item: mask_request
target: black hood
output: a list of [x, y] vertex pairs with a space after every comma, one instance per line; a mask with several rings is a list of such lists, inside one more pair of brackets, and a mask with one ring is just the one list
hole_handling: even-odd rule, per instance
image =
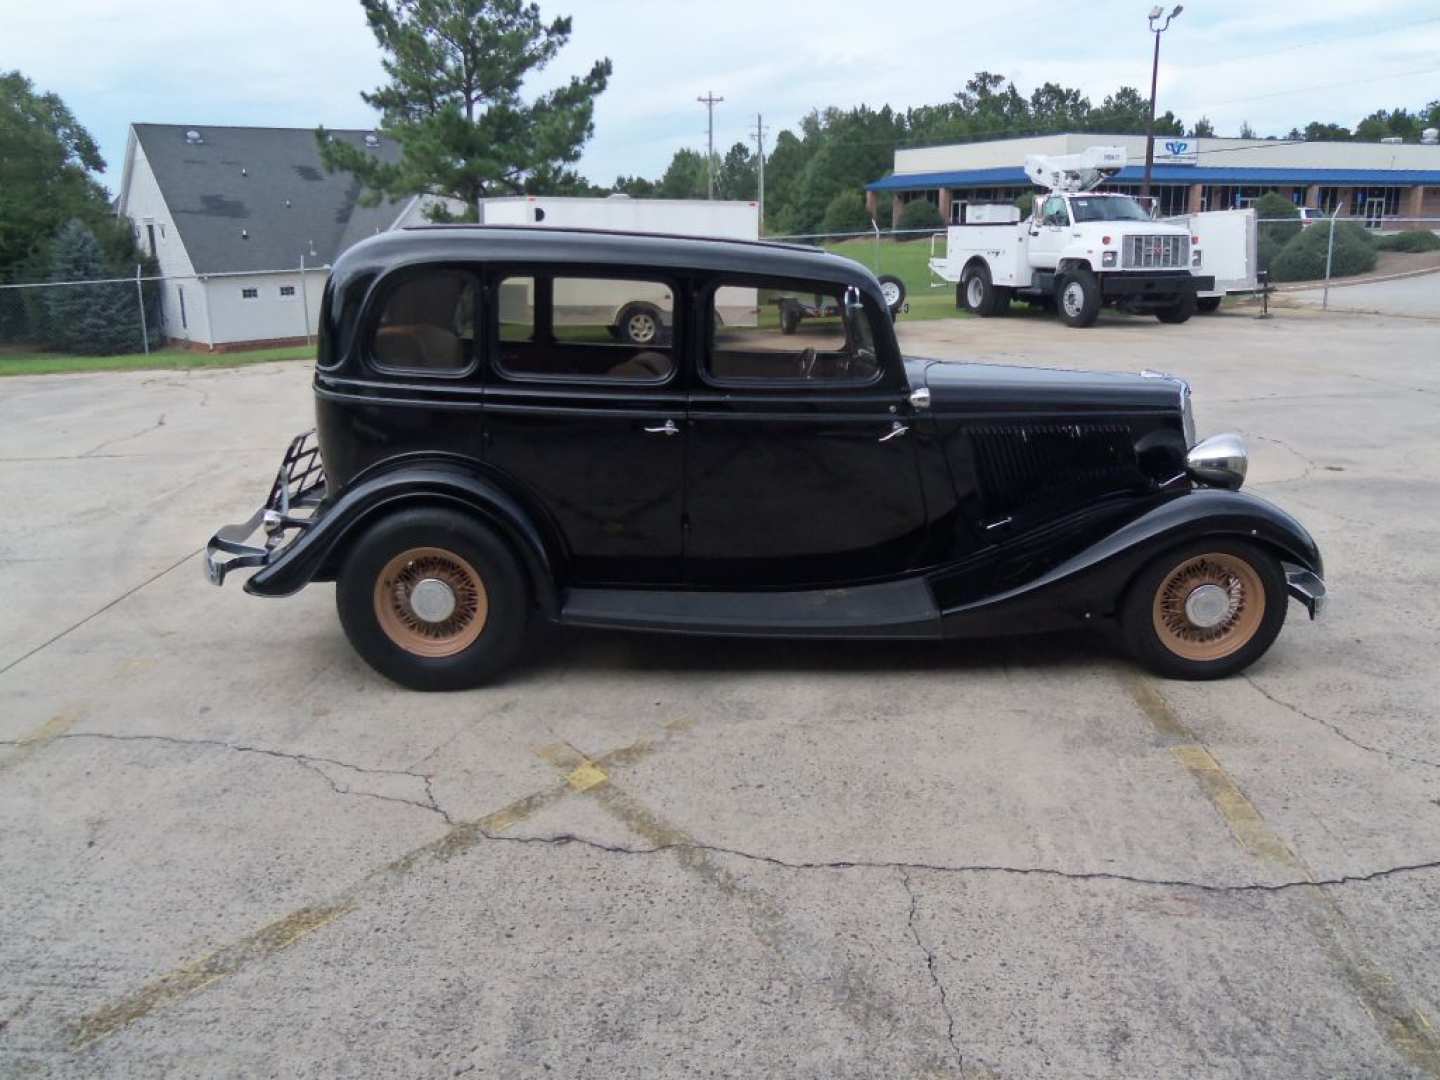
[[907, 358], [906, 368], [912, 387], [929, 387], [932, 413], [1044, 412], [1181, 411], [1186, 384], [1171, 376], [1072, 370]]

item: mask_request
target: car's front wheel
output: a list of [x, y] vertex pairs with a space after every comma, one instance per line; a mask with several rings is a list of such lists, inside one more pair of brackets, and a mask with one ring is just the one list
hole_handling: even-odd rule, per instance
[[1057, 311], [1062, 322], [1071, 327], [1082, 328], [1091, 326], [1096, 320], [1102, 304], [1102, 295], [1099, 281], [1090, 270], [1080, 267], [1066, 273], [1059, 279], [1056, 300]]
[[337, 608], [342, 625], [353, 647], [373, 668], [401, 685], [418, 690], [448, 690], [475, 686], [495, 676], [511, 663], [522, 645], [528, 621], [527, 590], [521, 568], [502, 540], [491, 530], [463, 513], [422, 507], [389, 515], [367, 530], [347, 553], [337, 581]]
[[1212, 539], [1187, 544], [1151, 562], [1133, 581], [1121, 607], [1121, 628], [1130, 653], [1155, 673], [1171, 678], [1197, 680], [1221, 678], [1242, 671], [1268, 650], [1284, 624], [1289, 597], [1283, 570], [1275, 558], [1258, 547], [1238, 540]]

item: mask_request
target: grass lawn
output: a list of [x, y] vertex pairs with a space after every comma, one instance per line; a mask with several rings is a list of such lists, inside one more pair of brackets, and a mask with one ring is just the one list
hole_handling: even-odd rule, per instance
[[[900, 277], [905, 284], [910, 310], [901, 318], [916, 320], [970, 316], [968, 312], [955, 309], [955, 286], [945, 281], [936, 285], [927, 265], [932, 253], [929, 239], [921, 238], [903, 241], [881, 240], [878, 246], [874, 240], [857, 238], [826, 246], [828, 250], [860, 262], [877, 274], [892, 274]], [[935, 240], [935, 257], [944, 256], [944, 239]]]
[[275, 361], [314, 358], [314, 347], [301, 345], [240, 352], [216, 353], [195, 352], [183, 349], [166, 349], [156, 350], [147, 355], [142, 353], [105, 356], [84, 356], [36, 351], [24, 346], [0, 346], [0, 376], [53, 374], [124, 370], [178, 369], [228, 367]]

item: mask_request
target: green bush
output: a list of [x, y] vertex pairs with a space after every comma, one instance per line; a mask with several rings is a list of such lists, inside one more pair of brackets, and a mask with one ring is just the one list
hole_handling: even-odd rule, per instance
[[906, 203], [902, 209], [898, 227], [903, 230], [915, 230], [924, 229], [935, 230], [943, 228], [945, 224], [937, 206], [924, 198], [917, 198]]
[[866, 207], [864, 194], [858, 191], [851, 190], [837, 193], [826, 206], [821, 225], [821, 231], [829, 233], [843, 233], [863, 231], [871, 229], [871, 219]]
[[[1269, 268], [1272, 280], [1281, 282], [1318, 280], [1325, 277], [1330, 228], [1329, 223], [1317, 223], [1300, 232], [1283, 247]], [[1371, 271], [1376, 264], [1377, 250], [1373, 236], [1363, 227], [1353, 222], [1343, 221], [1335, 223], [1333, 256], [1331, 262], [1331, 274], [1335, 277], [1351, 276]]]
[[[1256, 215], [1261, 222], [1258, 226], [1258, 258], [1261, 269], [1269, 269], [1280, 251], [1302, 231], [1298, 208], [1287, 198], [1277, 193], [1272, 192], [1264, 195], [1255, 203]], [[1287, 219], [1277, 222], [1268, 219]]]
[[1014, 205], [1019, 209], [1020, 217], [1021, 222], [1028, 220], [1034, 211], [1034, 203], [1036, 196], [1034, 192], [1028, 192], [1016, 198]]
[[1383, 234], [1377, 238], [1377, 248], [1382, 251], [1414, 253], [1440, 250], [1440, 235], [1427, 230], [1418, 229], [1404, 231], [1397, 233]]

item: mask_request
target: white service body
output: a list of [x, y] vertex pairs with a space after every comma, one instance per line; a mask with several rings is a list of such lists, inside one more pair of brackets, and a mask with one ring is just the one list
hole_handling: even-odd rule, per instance
[[1258, 289], [1258, 226], [1255, 208], [1245, 208], [1176, 216], [1165, 220], [1189, 231], [1199, 239], [1199, 245], [1204, 252], [1205, 273], [1214, 277], [1214, 287], [1197, 293], [1202, 297], [1221, 297], [1228, 293], [1252, 292]]

